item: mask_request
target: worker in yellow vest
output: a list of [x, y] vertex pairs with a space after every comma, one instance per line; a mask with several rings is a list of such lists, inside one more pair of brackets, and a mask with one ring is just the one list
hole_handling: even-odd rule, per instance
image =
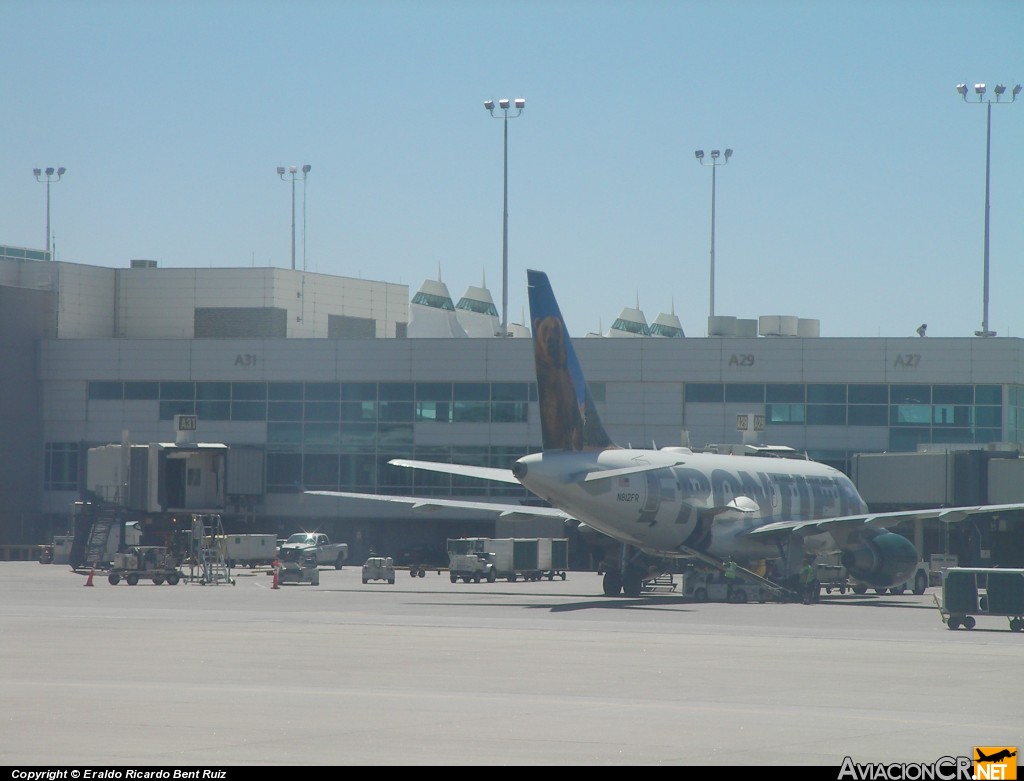
[[815, 576], [815, 569], [813, 565], [813, 557], [806, 557], [800, 572], [800, 585], [803, 604], [809, 604], [813, 601], [814, 593], [816, 587]]
[[724, 575], [727, 585], [727, 598], [730, 602], [732, 600], [733, 590], [738, 576], [737, 565], [735, 561], [730, 558], [725, 562]]

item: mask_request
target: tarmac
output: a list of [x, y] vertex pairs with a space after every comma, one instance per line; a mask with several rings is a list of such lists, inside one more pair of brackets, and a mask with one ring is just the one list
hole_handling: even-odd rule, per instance
[[922, 596], [826, 595], [818, 605], [695, 603], [672, 593], [607, 599], [595, 572], [569, 572], [566, 581], [451, 583], [445, 571], [414, 578], [399, 570], [395, 584], [361, 582], [359, 565], [321, 571], [320, 585], [274, 585], [266, 570], [232, 570], [234, 583], [109, 584], [101, 571], [92, 580], [61, 565], [0, 562], [0, 764], [12, 767], [539, 766], [822, 766], [830, 779], [843, 763], [934, 763], [944, 757], [973, 756], [973, 746], [1017, 746], [1022, 740], [1024, 633], [1010, 631], [1006, 618], [982, 616], [972, 631], [947, 629], [930, 589]]

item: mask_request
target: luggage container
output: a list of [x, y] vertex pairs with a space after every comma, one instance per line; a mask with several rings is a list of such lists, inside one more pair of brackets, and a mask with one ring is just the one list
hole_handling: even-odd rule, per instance
[[262, 566], [270, 566], [277, 557], [277, 539], [275, 534], [232, 534], [224, 537], [226, 556], [229, 567], [234, 568], [243, 566], [251, 568]]
[[564, 538], [539, 538], [538, 543], [538, 567], [550, 582], [557, 576], [565, 581], [568, 568], [568, 540]]
[[1010, 629], [1015, 632], [1024, 631], [1024, 569], [980, 568], [948, 568], [944, 579], [941, 604], [935, 596], [943, 621], [951, 631], [962, 627], [969, 630], [976, 627], [976, 616], [1003, 616], [1008, 618]]

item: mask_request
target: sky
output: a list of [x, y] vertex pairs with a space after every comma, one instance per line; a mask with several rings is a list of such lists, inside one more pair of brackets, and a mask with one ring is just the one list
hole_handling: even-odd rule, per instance
[[[526, 269], [547, 271], [572, 336], [607, 330], [623, 308], [639, 306], [648, 321], [674, 311], [688, 336], [704, 336], [711, 307], [712, 201], [714, 206], [714, 314], [742, 318], [783, 315], [820, 320], [821, 337], [910, 337], [925, 322], [928, 336], [972, 337], [984, 320], [986, 104], [958, 96], [956, 84], [1013, 84], [1024, 83], [1024, 3], [1019, 0], [677, 0], [372, 0], [5, 0], [0, 6], [6, 68], [0, 83], [0, 244], [45, 249], [47, 189], [32, 169], [66, 166], [64, 178], [49, 185], [51, 237], [56, 260], [113, 267], [148, 258], [165, 267], [292, 267], [292, 182], [276, 175], [277, 166], [312, 166], [295, 188], [296, 269], [406, 284], [412, 297], [424, 280], [442, 278], [456, 302], [469, 287], [485, 284], [502, 310], [504, 133], [508, 133], [508, 323], [527, 319]], [[991, 106], [988, 327], [1002, 337], [1024, 335], [1024, 92], [1016, 102]], [[520, 117], [489, 116], [483, 101], [525, 98]], [[700, 166], [694, 150], [733, 149], [728, 165]]]

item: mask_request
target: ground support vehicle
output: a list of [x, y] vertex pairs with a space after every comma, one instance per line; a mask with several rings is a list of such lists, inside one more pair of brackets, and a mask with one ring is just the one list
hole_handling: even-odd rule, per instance
[[980, 568], [949, 568], [944, 579], [941, 602], [934, 596], [943, 621], [951, 631], [962, 627], [971, 631], [976, 625], [976, 616], [1003, 616], [1008, 619], [1010, 630], [1016, 632], [1024, 631], [1024, 569]]
[[444, 545], [428, 544], [421, 543], [413, 545], [401, 551], [394, 557], [395, 565], [400, 569], [408, 568], [411, 577], [424, 577], [428, 571], [434, 570], [440, 575], [442, 570], [446, 569], [449, 562], [447, 550]]
[[390, 584], [395, 584], [395, 571], [392, 557], [378, 557], [374, 556], [367, 559], [362, 568], [362, 581], [364, 585], [371, 580], [383, 580]]
[[461, 579], [464, 583], [485, 581], [493, 583], [497, 578], [497, 570], [492, 559], [488, 554], [485, 545], [489, 541], [485, 538], [461, 538], [447, 540], [449, 560], [448, 566], [450, 581], [454, 584]]
[[229, 568], [244, 567], [253, 568], [263, 566], [270, 566], [277, 557], [277, 539], [275, 534], [230, 534], [224, 536], [225, 555]]
[[682, 594], [698, 602], [724, 602], [736, 604], [746, 603], [753, 600], [763, 603], [776, 598], [777, 595], [772, 593], [767, 587], [739, 577], [731, 580], [725, 577], [723, 572], [698, 570], [683, 576]]
[[182, 577], [177, 559], [165, 547], [157, 546], [140, 546], [131, 548], [124, 552], [115, 554], [113, 565], [108, 573], [107, 580], [112, 585], [117, 585], [123, 578], [130, 587], [136, 585], [140, 580], [149, 579], [156, 585], [167, 584], [176, 585]]
[[318, 566], [334, 566], [336, 570], [341, 570], [348, 554], [348, 545], [344, 543], [331, 543], [327, 535], [322, 533], [300, 532], [292, 535], [279, 547], [278, 554], [280, 558], [288, 551], [311, 551], [314, 555]]
[[288, 583], [300, 584], [305, 583], [314, 586], [319, 586], [319, 570], [314, 552], [307, 550], [289, 549], [282, 552], [281, 556], [271, 574], [276, 574], [279, 586]]
[[485, 552], [467, 552], [465, 553], [450, 553], [449, 572], [450, 582], [455, 583], [461, 579], [464, 583], [486, 581], [493, 584], [497, 579], [497, 570], [490, 555]]
[[448, 540], [449, 572], [451, 581], [478, 582], [483, 579], [493, 582], [500, 578], [512, 583], [518, 580], [537, 581], [546, 576], [551, 581], [557, 574], [565, 580], [568, 559], [567, 540], [546, 538], [460, 538]]

